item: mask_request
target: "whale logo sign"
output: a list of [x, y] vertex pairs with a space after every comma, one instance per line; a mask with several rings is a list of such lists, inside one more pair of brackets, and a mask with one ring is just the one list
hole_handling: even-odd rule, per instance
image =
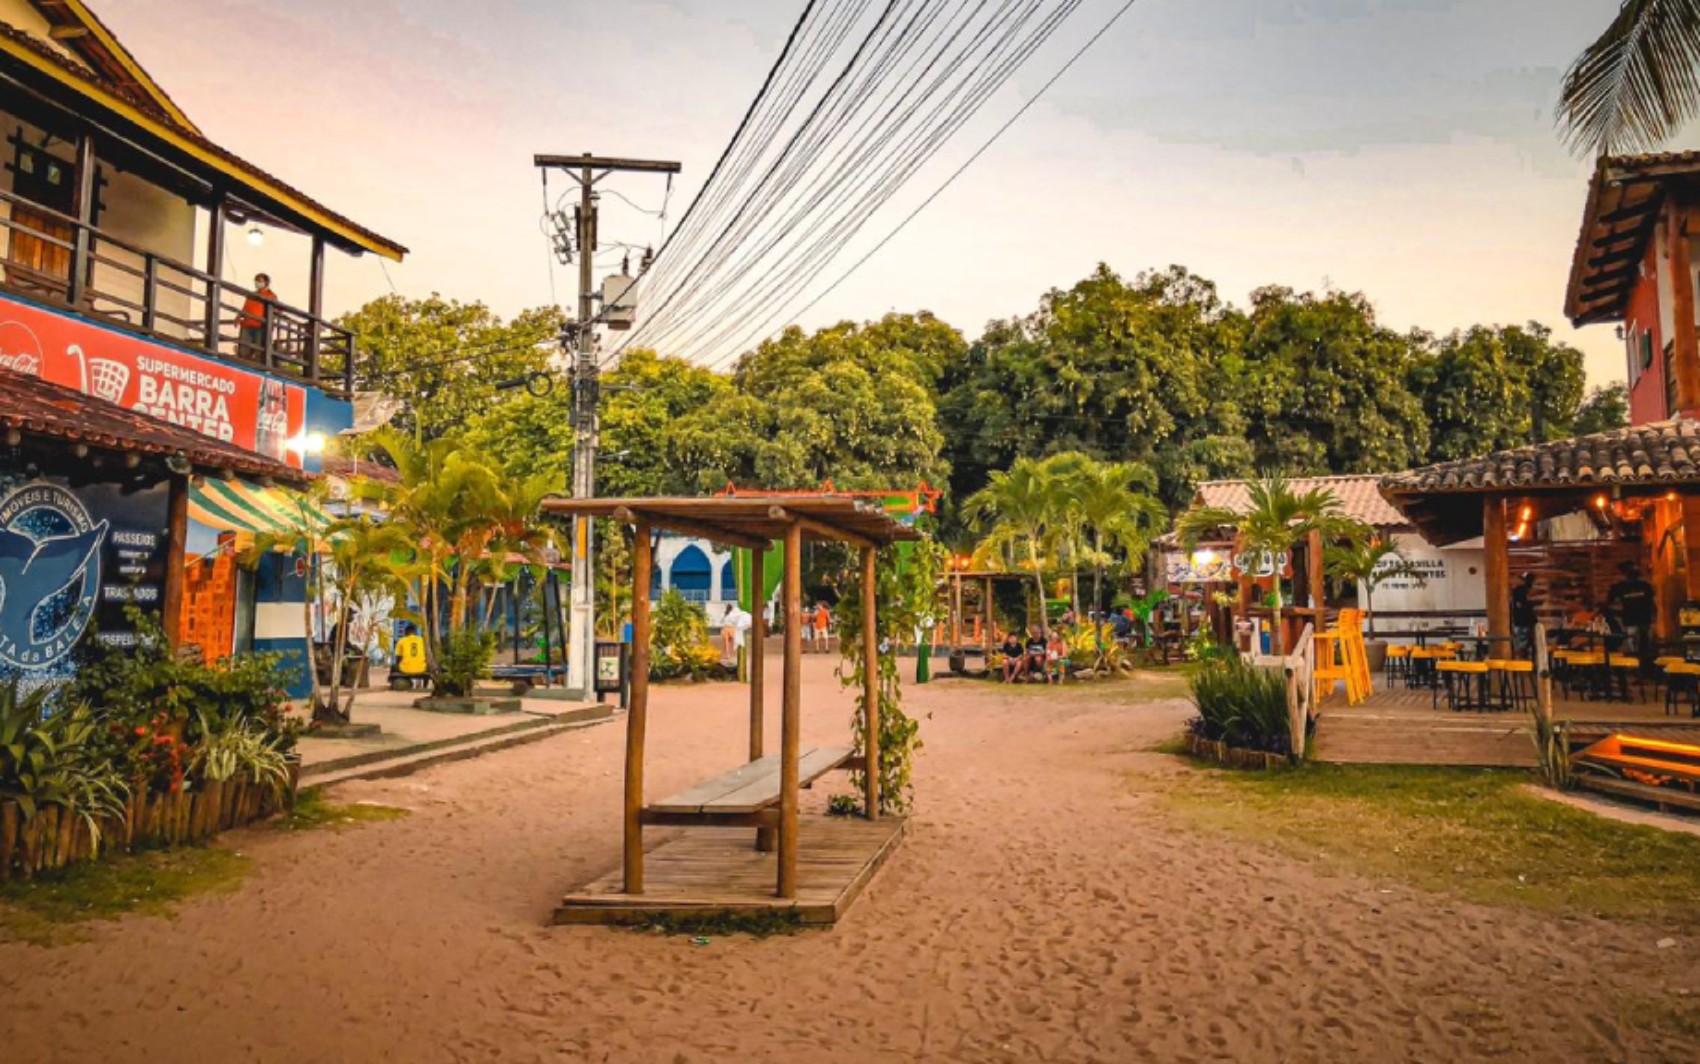
[[17, 488], [0, 503], [0, 666], [29, 671], [47, 668], [65, 657], [84, 634], [94, 611], [101, 581], [101, 549], [109, 530], [109, 521], [93, 522], [81, 502], [66, 487], [38, 480]]

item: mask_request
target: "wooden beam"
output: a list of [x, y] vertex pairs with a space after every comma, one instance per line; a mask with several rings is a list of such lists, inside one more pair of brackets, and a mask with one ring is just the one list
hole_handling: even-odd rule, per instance
[[855, 546], [865, 549], [877, 546], [872, 540], [859, 534], [828, 523], [793, 513], [780, 506], [772, 506], [767, 513], [771, 519], [789, 523], [813, 538], [850, 543]]
[[704, 538], [719, 543], [753, 550], [768, 547], [770, 541], [748, 533], [733, 531], [711, 523], [689, 518], [681, 518], [622, 506], [615, 509], [611, 516], [615, 519], [628, 524], [646, 523], [655, 528]]
[[624, 891], [629, 894], [643, 894], [643, 849], [642, 845], [643, 771], [649, 680], [651, 623], [649, 597], [653, 556], [652, 540], [648, 523], [640, 521], [636, 527], [633, 572], [631, 675], [626, 734], [624, 793], [623, 870]]
[[1658, 197], [1654, 196], [1636, 203], [1601, 216], [1597, 221], [1598, 225], [1612, 226], [1625, 221], [1642, 219], [1653, 211], [1658, 205]]
[[1700, 495], [1683, 492], [1679, 498], [1683, 535], [1685, 570], [1684, 575], [1686, 600], [1700, 601]]
[[[224, 269], [227, 205], [225, 194], [221, 191], [209, 209], [209, 218], [207, 252], [205, 272], [216, 281], [222, 280]], [[209, 284], [207, 296], [203, 309], [203, 322], [205, 330], [203, 348], [217, 353], [222, 290], [217, 283]]]
[[778, 848], [777, 895], [782, 898], [794, 898], [796, 894], [796, 875], [799, 803], [800, 695], [802, 643], [801, 574], [802, 529], [794, 524], [787, 529], [784, 539], [784, 574], [782, 596], [785, 618], [781, 740], [780, 818]]
[[1624, 262], [1636, 261], [1640, 258], [1639, 249], [1633, 245], [1627, 245], [1621, 249], [1604, 252], [1589, 259], [1587, 265], [1591, 268], [1598, 268]]
[[984, 580], [982, 609], [984, 620], [982, 638], [988, 675], [990, 672], [994, 638], [993, 632], [995, 616], [993, 593], [994, 581], [988, 575]]
[[1316, 630], [1321, 631], [1323, 627], [1321, 612], [1324, 608], [1325, 588], [1323, 565], [1323, 543], [1320, 531], [1313, 531], [1308, 534], [1306, 545], [1308, 586], [1311, 608], [1318, 611], [1316, 619]]
[[1672, 198], [1668, 215], [1668, 246], [1673, 296], [1674, 344], [1672, 364], [1675, 378], [1675, 398], [1677, 409], [1669, 414], [1689, 414], [1700, 411], [1700, 346], [1696, 333], [1696, 303], [1688, 240], [1684, 233], [1688, 208], [1685, 202]]
[[[749, 693], [749, 760], [753, 762], [764, 756], [765, 708], [764, 704], [766, 619], [765, 608], [767, 593], [765, 586], [765, 550], [758, 548], [751, 551], [752, 568], [751, 579], [751, 608], [752, 618], [747, 650]], [[758, 851], [771, 852], [776, 844], [774, 825], [764, 825], [758, 829], [756, 843]]]
[[[169, 482], [168, 517], [165, 556], [165, 579], [163, 593], [161, 621], [169, 647], [174, 651], [180, 647], [182, 609], [186, 583], [185, 562], [189, 485], [186, 477], [173, 476]], [[219, 654], [215, 653], [208, 656], [215, 659]]]
[[1487, 607], [1488, 635], [1507, 639], [1511, 636], [1510, 597], [1508, 541], [1504, 498], [1493, 494], [1483, 499], [1484, 573]]
[[879, 706], [880, 676], [879, 645], [877, 623], [877, 551], [871, 547], [864, 547], [861, 552], [862, 574], [863, 673], [864, 779], [865, 812], [869, 820], [879, 820], [881, 795], [880, 784], [880, 711]]

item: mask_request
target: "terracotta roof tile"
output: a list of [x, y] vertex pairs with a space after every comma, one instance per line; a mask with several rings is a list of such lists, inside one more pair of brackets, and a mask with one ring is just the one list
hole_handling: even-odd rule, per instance
[[0, 424], [23, 433], [109, 450], [158, 456], [181, 456], [198, 470], [232, 472], [300, 485], [314, 480], [315, 475], [193, 431], [50, 382], [6, 369], [0, 369]]
[[[1410, 522], [1377, 491], [1382, 477], [1372, 474], [1289, 478], [1289, 484], [1296, 493], [1318, 488], [1329, 491], [1338, 499], [1342, 509], [1347, 516], [1378, 528], [1407, 526]], [[1249, 509], [1249, 498], [1245, 480], [1224, 480], [1203, 482], [1197, 488], [1197, 502], [1205, 506], [1222, 507], [1239, 512]]]
[[1380, 479], [1381, 494], [1390, 498], [1489, 488], [1514, 489], [1649, 485], [1700, 482], [1692, 441], [1700, 431], [1700, 422], [1683, 418], [1637, 425], [1576, 438], [1560, 440], [1417, 469]]

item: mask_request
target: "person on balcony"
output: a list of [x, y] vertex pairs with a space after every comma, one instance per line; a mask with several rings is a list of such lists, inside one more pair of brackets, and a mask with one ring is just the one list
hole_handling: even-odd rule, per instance
[[245, 300], [239, 320], [239, 354], [251, 357], [263, 357], [266, 347], [267, 305], [276, 302], [277, 297], [270, 287], [271, 280], [268, 274], [260, 273], [254, 279], [254, 293]]

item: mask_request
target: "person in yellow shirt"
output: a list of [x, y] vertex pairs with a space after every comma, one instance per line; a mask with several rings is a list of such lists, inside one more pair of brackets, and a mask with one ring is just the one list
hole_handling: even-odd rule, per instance
[[413, 677], [423, 677], [427, 670], [426, 650], [425, 643], [413, 625], [409, 624], [395, 645], [396, 669], [402, 676]]

